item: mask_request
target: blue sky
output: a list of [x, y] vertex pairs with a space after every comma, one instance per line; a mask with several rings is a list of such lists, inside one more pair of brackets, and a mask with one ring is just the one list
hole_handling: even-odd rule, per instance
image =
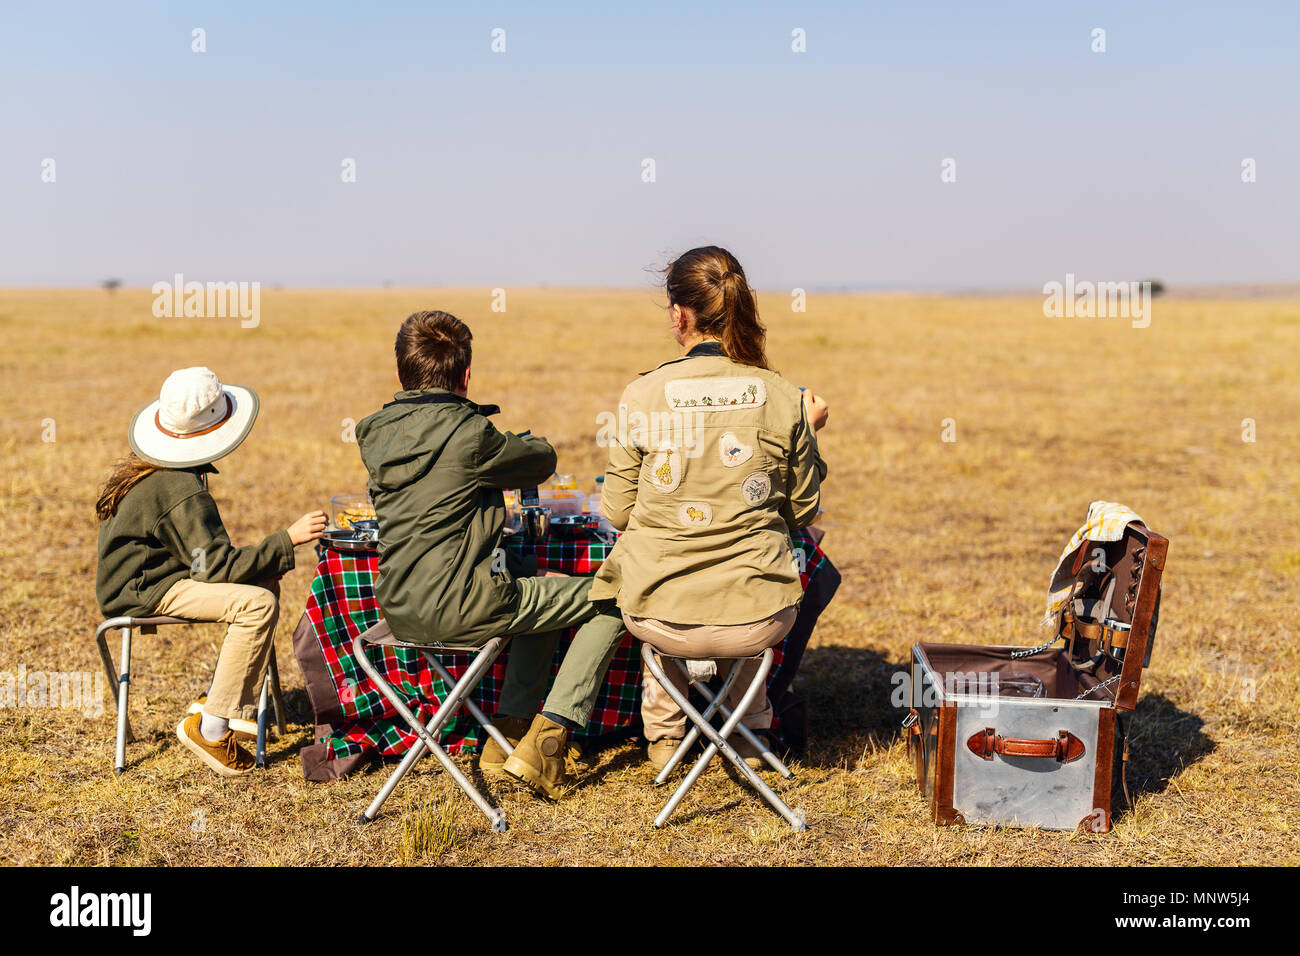
[[[647, 285], [646, 269], [691, 246], [714, 241], [732, 248], [760, 288], [1031, 288], [1069, 273], [1100, 280], [1158, 276], [1172, 283], [1300, 281], [1299, 5], [1287, 3], [610, 4], [602, 11], [587, 4], [5, 3], [0, 25], [0, 285], [91, 285], [111, 275], [142, 286], [182, 271], [187, 278], [301, 286], [448, 285]], [[1241, 183], [1241, 161], [1256, 160], [1258, 182]], [[791, 30], [806, 30], [807, 53], [791, 52]], [[191, 30], [205, 29], [207, 53], [191, 52]], [[943, 159], [956, 160], [957, 182], [940, 182]], [[1091, 52], [1093, 28], [1106, 29], [1106, 53]], [[491, 30], [506, 30], [506, 52], [491, 52]], [[343, 159], [356, 160], [357, 182], [341, 182]], [[655, 159], [656, 182], [641, 182], [642, 159]], [[45, 158], [56, 160], [56, 182], [40, 181]]]

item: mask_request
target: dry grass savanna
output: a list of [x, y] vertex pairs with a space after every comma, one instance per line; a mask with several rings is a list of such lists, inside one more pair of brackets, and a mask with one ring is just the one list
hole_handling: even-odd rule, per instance
[[[168, 629], [137, 641], [129, 772], [112, 774], [112, 702], [96, 717], [65, 709], [9, 708], [0, 718], [0, 861], [25, 864], [1059, 864], [1255, 864], [1300, 862], [1295, 814], [1300, 802], [1300, 621], [1293, 584], [1299, 570], [1300, 299], [1158, 299], [1150, 328], [1134, 330], [1125, 319], [1045, 319], [1039, 297], [812, 296], [803, 315], [778, 294], [761, 298], [775, 367], [827, 396], [833, 411], [821, 443], [832, 470], [824, 491], [826, 545], [845, 581], [813, 640], [798, 685], [811, 702], [810, 754], [780, 791], [808, 816], [810, 832], [795, 835], [755, 797], [712, 768], [665, 830], [649, 827], [664, 798], [633, 741], [591, 753], [584, 786], [556, 805], [495, 788], [512, 824], [500, 837], [427, 759], [368, 828], [354, 822], [383, 779], [373, 772], [330, 784], [305, 784], [295, 754], [313, 730], [289, 643], [315, 563], [307, 548], [286, 580], [277, 644], [291, 709], [291, 733], [272, 744], [270, 768], [242, 781], [216, 778], [179, 747], [171, 731], [186, 703], [207, 685], [221, 628]], [[125, 425], [173, 368], [202, 363], [261, 392], [263, 413], [249, 441], [222, 464], [212, 487], [235, 542], [250, 543], [339, 492], [362, 489], [365, 473], [344, 429], [392, 397], [392, 333], [414, 308], [446, 307], [476, 331], [472, 395], [502, 405], [498, 424], [549, 436], [563, 465], [588, 483], [604, 466], [594, 423], [636, 373], [675, 354], [655, 291], [510, 290], [507, 313], [492, 313], [488, 290], [265, 291], [257, 329], [233, 319], [153, 318], [149, 291], [0, 291], [4, 463], [0, 501], [8, 533], [0, 589], [0, 671], [96, 672], [93, 498], [113, 460], [125, 452]], [[1172, 540], [1159, 634], [1136, 720], [1129, 780], [1135, 803], [1109, 835], [933, 826], [918, 795], [888, 694], [914, 640], [1037, 643], [1048, 575], [1061, 547], [1095, 498], [1126, 502]], [[940, 440], [945, 418], [955, 423], [955, 442]], [[1256, 441], [1243, 441], [1243, 419], [1255, 421]]]

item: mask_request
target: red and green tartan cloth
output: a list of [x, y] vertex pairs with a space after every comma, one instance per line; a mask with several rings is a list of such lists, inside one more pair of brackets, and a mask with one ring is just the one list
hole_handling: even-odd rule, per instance
[[[379, 609], [373, 586], [379, 560], [375, 552], [345, 552], [322, 548], [303, 616], [294, 638], [294, 647], [316, 715], [318, 738], [329, 761], [376, 753], [385, 756], [401, 756], [418, 739], [352, 658], [354, 637], [379, 621]], [[640, 725], [641, 662], [637, 642], [628, 634], [615, 654], [587, 726], [577, 737], [594, 738]], [[416, 650], [372, 647], [367, 651], [391, 685], [405, 696], [408, 707], [426, 724], [449, 689]], [[539, 570], [553, 570], [575, 575], [593, 575], [614, 546], [596, 538], [564, 539], [553, 536], [528, 545], [511, 537], [506, 547], [521, 554], [526, 546], [536, 551]], [[439, 740], [449, 752], [478, 748], [487, 736], [472, 717], [461, 709], [445, 727]], [[494, 714], [505, 671], [507, 649], [471, 696], [486, 715]], [[801, 578], [804, 589], [826, 557], [810, 535], [802, 531], [792, 534], [794, 546], [803, 556]], [[439, 658], [457, 680], [471, 661], [472, 653], [443, 653]], [[576, 630], [564, 631], [557, 644], [552, 678]], [[781, 662], [782, 647], [777, 647], [773, 674]]]

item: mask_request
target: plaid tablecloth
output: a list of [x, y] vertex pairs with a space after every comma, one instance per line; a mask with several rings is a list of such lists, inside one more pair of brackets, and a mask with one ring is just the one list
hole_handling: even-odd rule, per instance
[[[304, 773], [313, 780], [341, 775], [375, 754], [390, 756], [404, 754], [417, 739], [353, 659], [352, 644], [355, 636], [380, 620], [374, 587], [378, 558], [374, 552], [346, 552], [322, 548], [303, 616], [294, 634], [294, 649], [315, 713], [318, 743], [302, 750]], [[575, 737], [598, 737], [640, 726], [640, 650], [629, 634], [616, 653], [587, 727]], [[411, 710], [427, 723], [448, 689], [419, 653], [411, 650], [373, 647], [368, 651], [392, 686], [402, 691]], [[571, 539], [552, 537], [530, 545], [511, 539], [506, 546], [520, 554], [526, 546], [535, 552], [539, 568], [586, 576], [595, 572], [614, 546], [597, 538]], [[479, 747], [486, 736], [476, 722], [462, 711], [444, 729], [440, 740], [450, 753]], [[472, 697], [485, 712], [493, 715], [504, 675], [507, 649]], [[793, 536], [796, 549], [802, 558], [804, 588], [826, 558], [811, 536], [800, 531]], [[472, 655], [457, 652], [440, 658], [454, 678], [460, 678]], [[572, 639], [572, 629], [558, 640], [553, 675]], [[778, 646], [774, 674], [783, 650]]]

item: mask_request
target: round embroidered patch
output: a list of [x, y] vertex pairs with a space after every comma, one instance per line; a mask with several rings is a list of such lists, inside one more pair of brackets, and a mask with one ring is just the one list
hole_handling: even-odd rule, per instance
[[659, 492], [670, 493], [676, 490], [680, 484], [685, 470], [684, 458], [679, 448], [666, 444], [653, 458], [650, 465], [650, 481]]
[[753, 447], [743, 444], [733, 432], [726, 432], [719, 440], [719, 451], [722, 464], [727, 467], [736, 467], [748, 461], [753, 455]]
[[751, 506], [755, 506], [761, 504], [767, 500], [771, 491], [771, 478], [764, 472], [754, 472], [747, 476], [741, 484], [741, 494], [744, 501]]
[[678, 513], [680, 522], [683, 526], [692, 527], [704, 527], [710, 524], [713, 516], [711, 506], [705, 502], [689, 502], [680, 506]]

